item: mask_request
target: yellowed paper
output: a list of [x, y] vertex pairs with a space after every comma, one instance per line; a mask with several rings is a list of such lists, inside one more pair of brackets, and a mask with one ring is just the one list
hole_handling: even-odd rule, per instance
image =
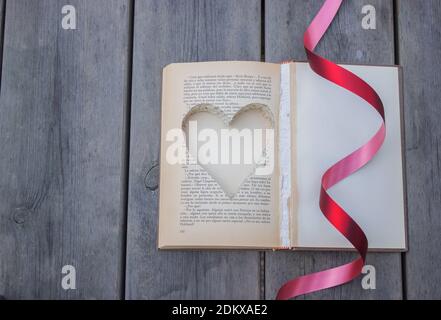
[[[167, 151], [171, 142], [167, 142], [167, 131], [182, 127], [183, 121], [190, 110], [196, 106], [203, 104], [208, 104], [219, 108], [227, 119], [232, 119], [244, 106], [260, 104], [267, 106], [272, 113], [274, 120], [278, 118], [280, 87], [280, 65], [255, 62], [207, 62], [203, 63], [173, 64], [164, 69], [163, 80], [161, 150], [159, 241], [159, 248], [198, 248], [205, 247], [256, 248], [272, 248], [280, 246], [278, 196], [279, 174], [276, 164], [271, 176], [251, 176], [244, 180], [237, 192], [232, 196], [226, 192], [211, 174], [199, 164], [170, 164], [167, 160]], [[226, 168], [224, 183], [233, 182], [239, 175]], [[252, 128], [258, 122], [256, 117], [251, 123], [244, 116], [240, 126]], [[199, 118], [211, 118], [213, 126], [222, 126], [222, 121], [216, 121], [212, 115], [198, 114]], [[278, 124], [274, 121], [275, 133]], [[277, 165], [277, 150], [274, 157]]]

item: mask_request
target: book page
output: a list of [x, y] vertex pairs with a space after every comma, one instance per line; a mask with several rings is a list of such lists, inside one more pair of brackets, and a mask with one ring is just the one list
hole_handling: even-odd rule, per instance
[[[254, 170], [256, 165], [243, 165], [203, 164], [195, 160], [201, 151], [199, 140], [205, 128], [221, 132], [225, 129], [241, 129], [261, 130], [273, 129], [276, 134], [280, 92], [280, 66], [276, 64], [253, 62], [204, 62], [202, 63], [186, 63], [169, 65], [164, 70], [163, 79], [160, 186], [159, 219], [159, 248], [222, 248], [269, 248], [278, 247], [280, 243], [278, 205], [278, 155], [275, 149], [273, 169], [261, 175], [256, 175]], [[181, 128], [185, 135], [185, 150], [186, 164], [171, 163], [168, 158], [172, 146], [176, 141], [167, 136], [174, 130]], [[196, 126], [196, 138], [192, 140], [192, 126]], [[191, 141], [198, 140], [198, 149], [193, 149]]]
[[[381, 120], [372, 107], [360, 98], [322, 78], [313, 72], [307, 63], [296, 63], [296, 85], [297, 117], [296, 122], [297, 164], [297, 247], [306, 248], [352, 248], [351, 244], [326, 220], [319, 208], [319, 197], [321, 178], [326, 169], [368, 141], [379, 128]], [[402, 250], [406, 248], [404, 195], [403, 179], [399, 68], [395, 67], [365, 66], [345, 65], [344, 67], [361, 77], [377, 91], [384, 104], [387, 130], [385, 142], [373, 160], [363, 168], [329, 190], [332, 197], [349, 213], [365, 232], [369, 242], [369, 249], [386, 250]]]
[[295, 134], [296, 104], [295, 96], [296, 74], [294, 63], [281, 63], [281, 88], [279, 118], [279, 160], [280, 182], [279, 211], [280, 209], [280, 230], [281, 246], [284, 248], [291, 248], [296, 234], [295, 216], [296, 210], [296, 180], [295, 161], [296, 147]]

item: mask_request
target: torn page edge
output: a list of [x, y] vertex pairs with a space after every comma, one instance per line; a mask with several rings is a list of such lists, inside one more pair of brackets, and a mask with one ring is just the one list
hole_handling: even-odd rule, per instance
[[281, 176], [280, 177], [280, 197], [279, 201], [280, 215], [280, 241], [282, 247], [291, 248], [290, 237], [290, 211], [289, 204], [291, 193], [291, 117], [290, 115], [291, 111], [290, 72], [290, 64], [281, 64], [280, 99], [279, 122], [279, 159]]

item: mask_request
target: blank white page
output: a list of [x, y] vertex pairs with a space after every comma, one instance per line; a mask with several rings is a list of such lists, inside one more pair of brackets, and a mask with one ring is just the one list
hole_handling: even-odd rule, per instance
[[[381, 123], [380, 117], [372, 107], [362, 99], [315, 74], [306, 63], [296, 63], [297, 107], [295, 113], [297, 152], [296, 156], [297, 184], [297, 246], [305, 248], [352, 248], [351, 244], [328, 222], [319, 209], [319, 196], [321, 177], [327, 168], [365, 143], [378, 129]], [[362, 169], [330, 189], [331, 196], [355, 219], [365, 232], [371, 249], [405, 249], [405, 217], [403, 183], [399, 79], [398, 67], [356, 66], [343, 66], [361, 77], [376, 90], [384, 103], [386, 120], [386, 138], [384, 144], [374, 159]]]

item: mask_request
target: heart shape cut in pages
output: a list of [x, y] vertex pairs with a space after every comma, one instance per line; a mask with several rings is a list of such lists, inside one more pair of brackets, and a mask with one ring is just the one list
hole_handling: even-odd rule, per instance
[[[233, 198], [238, 192], [242, 184], [251, 176], [255, 174], [266, 175], [271, 175], [274, 167], [274, 119], [271, 111], [268, 106], [261, 104], [250, 104], [243, 107], [230, 118], [220, 108], [210, 104], [201, 104], [192, 108], [183, 119], [182, 128], [186, 138], [186, 144], [190, 160], [199, 165], [217, 182], [228, 197]], [[267, 170], [257, 170], [263, 167]]]

